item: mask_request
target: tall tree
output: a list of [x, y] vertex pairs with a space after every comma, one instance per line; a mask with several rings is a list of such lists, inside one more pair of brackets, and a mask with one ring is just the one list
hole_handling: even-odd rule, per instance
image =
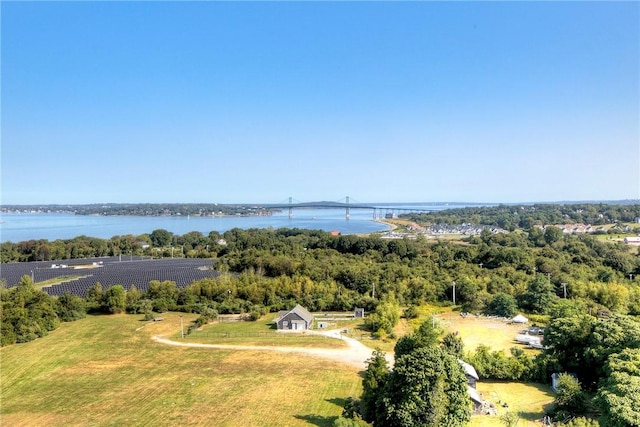
[[529, 281], [527, 291], [519, 297], [520, 306], [524, 309], [536, 313], [544, 313], [549, 310], [553, 302], [556, 298], [553, 285], [548, 278], [541, 274], [537, 274], [533, 279]]
[[362, 416], [365, 421], [373, 422], [375, 420], [379, 405], [379, 398], [386, 383], [389, 373], [389, 368], [385, 353], [377, 348], [373, 353], [371, 358], [367, 362], [367, 368], [364, 374], [362, 383], [363, 389], [363, 393], [361, 399], [361, 410]]
[[625, 349], [621, 353], [610, 356], [605, 368], [608, 374], [607, 378], [599, 389], [596, 401], [603, 412], [599, 422], [604, 426], [617, 427], [640, 426], [640, 349]]
[[454, 357], [435, 345], [420, 348], [397, 359], [385, 386], [381, 405], [376, 418], [376, 426], [400, 427], [429, 426], [464, 426], [471, 418], [471, 403], [467, 390], [467, 380], [462, 367]]
[[153, 230], [149, 237], [150, 237], [153, 247], [161, 247], [168, 246], [171, 242], [174, 234], [164, 229], [157, 229]]

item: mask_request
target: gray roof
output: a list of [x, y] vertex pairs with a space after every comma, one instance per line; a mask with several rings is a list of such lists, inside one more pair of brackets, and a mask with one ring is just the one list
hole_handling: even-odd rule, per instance
[[467, 376], [471, 376], [477, 380], [479, 380], [478, 374], [473, 366], [467, 363], [460, 359], [458, 359], [458, 361], [463, 368]]
[[307, 310], [303, 307], [301, 305], [297, 304], [294, 308], [288, 311], [281, 311], [279, 314], [278, 319], [280, 319], [285, 316], [291, 313], [295, 313], [296, 314], [309, 323], [312, 323], [314, 319], [314, 316]]
[[470, 397], [473, 401], [479, 403], [480, 405], [483, 401], [476, 389], [473, 388], [469, 386], [467, 386], [467, 390]]

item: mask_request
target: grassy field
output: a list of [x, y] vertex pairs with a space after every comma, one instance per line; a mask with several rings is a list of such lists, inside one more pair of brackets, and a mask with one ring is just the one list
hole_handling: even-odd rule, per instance
[[[8, 426], [119, 426], [124, 425], [185, 426], [330, 426], [341, 412], [344, 399], [361, 394], [361, 379], [355, 368], [321, 359], [293, 357], [275, 353], [244, 351], [228, 351], [167, 346], [152, 342], [151, 336], [159, 334], [176, 337], [180, 330], [179, 314], [163, 313], [164, 321], [152, 323], [142, 322], [139, 315], [92, 316], [76, 322], [62, 324], [59, 329], [36, 341], [0, 349], [1, 367], [0, 424]], [[196, 316], [184, 315], [185, 324]]]
[[[496, 405], [498, 412], [498, 416], [478, 415], [472, 417], [471, 427], [480, 427], [499, 426], [504, 425], [499, 421], [499, 416], [504, 414], [508, 411], [517, 414], [520, 419], [517, 425], [520, 427], [538, 426], [542, 425], [539, 421], [542, 417], [544, 413], [544, 408], [552, 402], [554, 398], [551, 388], [547, 385], [535, 384], [531, 383], [529, 384], [506, 382], [488, 382], [482, 381], [477, 383], [477, 391], [482, 394], [484, 400], [488, 400]], [[509, 407], [506, 408], [501, 405], [506, 402]]]
[[465, 347], [465, 351], [474, 351], [481, 344], [487, 345], [493, 350], [504, 350], [507, 355], [511, 347], [520, 347], [527, 353], [533, 355], [537, 354], [539, 350], [530, 349], [514, 340], [515, 336], [527, 326], [513, 324], [509, 324], [503, 320], [497, 319], [491, 319], [487, 317], [477, 317], [472, 315], [465, 318], [461, 317], [459, 313], [449, 311], [449, 312], [437, 314], [436, 318], [445, 329], [449, 332], [458, 332], [463, 340]]
[[[340, 414], [345, 398], [361, 394], [361, 378], [355, 368], [326, 360], [267, 352], [216, 350], [167, 346], [151, 341], [153, 335], [162, 335], [180, 341], [180, 314], [164, 313], [162, 322], [143, 322], [140, 315], [91, 316], [80, 321], [62, 324], [59, 329], [36, 341], [0, 349], [0, 425], [23, 426], [117, 426], [121, 425], [188, 426], [330, 426]], [[340, 341], [311, 336], [293, 336], [278, 334], [269, 326], [273, 319], [268, 316], [259, 322], [234, 322], [209, 325], [184, 339], [189, 342], [243, 344], [247, 345], [340, 346]], [[534, 426], [542, 416], [544, 406], [554, 400], [549, 387], [544, 385], [479, 381], [477, 389], [485, 398], [495, 403], [501, 414], [506, 410], [520, 414], [520, 426]], [[460, 333], [469, 351], [482, 342], [494, 349], [507, 349], [514, 345], [513, 336], [521, 328], [491, 319], [463, 318], [446, 308], [424, 308], [421, 315], [434, 314], [445, 328]], [[354, 322], [344, 325], [352, 336], [362, 338], [363, 343], [392, 353], [395, 340], [375, 341]], [[477, 427], [502, 425], [497, 417], [474, 416], [470, 426]], [[396, 329], [397, 336], [408, 332], [421, 321], [402, 321]], [[197, 315], [185, 315], [182, 319], [185, 329]], [[503, 402], [510, 404], [508, 410], [499, 406]]]
[[[255, 322], [229, 322], [213, 323], [206, 325], [200, 330], [194, 331], [185, 337], [185, 342], [192, 342], [214, 344], [247, 345], [263, 346], [267, 345], [279, 346], [283, 345], [301, 347], [341, 348], [347, 346], [343, 341], [307, 333], [287, 333], [277, 332], [273, 323], [275, 315], [271, 314]], [[180, 337], [179, 329], [171, 338], [176, 339]]]

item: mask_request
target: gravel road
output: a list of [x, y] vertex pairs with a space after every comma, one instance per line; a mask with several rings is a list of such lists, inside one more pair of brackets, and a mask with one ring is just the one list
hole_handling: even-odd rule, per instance
[[[347, 337], [341, 335], [340, 330], [331, 330], [320, 332], [311, 332], [317, 334], [327, 336], [331, 338], [343, 340], [347, 344], [347, 348], [334, 349], [276, 346], [255, 346], [212, 344], [190, 343], [170, 340], [161, 336], [153, 336], [152, 339], [157, 342], [164, 344], [176, 346], [218, 349], [233, 350], [272, 351], [287, 353], [299, 353], [332, 360], [336, 361], [361, 369], [366, 369], [366, 361], [371, 357], [373, 350], [367, 347], [357, 340]], [[393, 356], [387, 353], [387, 359], [390, 365], [393, 366]]]

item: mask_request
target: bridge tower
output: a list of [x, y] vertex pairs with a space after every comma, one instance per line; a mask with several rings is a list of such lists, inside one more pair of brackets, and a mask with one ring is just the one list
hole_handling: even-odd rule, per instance
[[290, 219], [294, 216], [293, 215], [292, 198], [293, 197], [289, 197], [289, 201], [288, 216]]
[[349, 198], [349, 196], [346, 196], [346, 213], [345, 218], [348, 220], [350, 217]]

